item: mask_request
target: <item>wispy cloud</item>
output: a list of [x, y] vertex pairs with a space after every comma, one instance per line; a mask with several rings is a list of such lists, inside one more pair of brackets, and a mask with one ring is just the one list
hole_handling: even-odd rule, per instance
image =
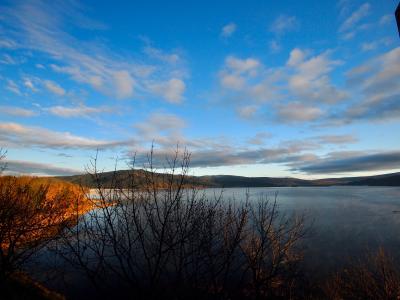
[[127, 141], [110, 141], [93, 139], [75, 135], [68, 132], [64, 132], [54, 131], [39, 127], [27, 126], [12, 122], [8, 123], [0, 123], [0, 143], [8, 148], [29, 147], [37, 147], [53, 149], [88, 149], [113, 148], [133, 144], [133, 140]]
[[30, 78], [25, 78], [23, 82], [24, 86], [33, 92], [38, 92], [38, 90], [33, 82]]
[[3, 54], [1, 58], [0, 57], [0, 62], [1, 64], [10, 65], [16, 65], [20, 63], [20, 61], [17, 61], [15, 58], [8, 54]]
[[36, 116], [38, 113], [32, 110], [18, 107], [8, 106], [0, 106], [0, 114], [4, 114], [13, 116], [24, 117], [29, 117]]
[[248, 139], [247, 143], [254, 145], [262, 145], [264, 144], [266, 139], [271, 137], [272, 135], [271, 133], [267, 132], [259, 132], [252, 137], [253, 138]]
[[176, 78], [172, 78], [169, 80], [164, 82], [150, 83], [149, 85], [149, 89], [154, 93], [161, 96], [169, 102], [174, 103], [178, 103], [182, 102], [186, 86], [184, 82], [180, 79]]
[[307, 106], [301, 103], [297, 102], [291, 102], [286, 105], [278, 106], [277, 112], [279, 120], [283, 122], [288, 123], [306, 122], [313, 121], [319, 119], [323, 115], [323, 111], [319, 108], [314, 106]]
[[18, 85], [13, 80], [9, 79], [7, 80], [6, 89], [14, 93], [19, 96], [22, 95], [22, 94]]
[[[83, 41], [64, 30], [69, 26], [76, 27], [82, 30], [106, 30], [107, 26], [89, 18], [85, 14], [84, 7], [73, 2], [56, 3], [41, 1], [18, 1], [10, 5], [1, 7], [2, 15], [1, 23], [6, 24], [4, 34], [10, 39], [16, 40], [13, 47], [46, 53], [54, 63], [50, 66], [53, 71], [67, 75], [76, 82], [83, 83], [108, 96], [120, 98], [131, 98], [135, 96], [143, 97], [149, 94], [154, 94], [154, 90], [150, 88], [147, 82], [161, 83], [176, 78], [180, 74], [177, 79], [183, 82], [185, 74], [181, 65], [171, 65], [170, 63], [174, 56], [168, 57], [154, 48], [147, 48], [146, 53], [159, 58], [158, 62], [151, 63], [146, 61], [146, 57], [140, 57], [137, 53], [132, 55], [123, 55], [111, 50], [104, 44], [98, 41]], [[61, 96], [61, 90], [47, 87]]]
[[237, 25], [235, 23], [231, 22], [232, 23], [229, 23], [224, 26], [223, 27], [221, 31], [221, 36], [226, 38], [232, 36], [237, 29]]
[[368, 3], [364, 3], [347, 18], [341, 25], [339, 29], [340, 32], [348, 31], [350, 30], [354, 30], [354, 27], [364, 18], [370, 13], [371, 5]]
[[300, 21], [296, 18], [298, 17], [283, 14], [281, 15], [280, 15], [274, 20], [270, 26], [270, 31], [278, 35], [281, 35], [292, 31], [296, 31], [299, 30], [300, 26]]
[[[294, 163], [304, 163], [316, 158], [316, 156], [306, 151], [319, 146], [314, 143], [299, 141], [293, 141], [270, 147], [247, 148], [247, 147], [241, 149], [233, 147], [226, 143], [220, 144], [212, 144], [205, 148], [203, 140], [203, 145], [199, 147], [188, 147], [191, 151], [191, 167], [211, 167], [230, 166], [252, 164], [266, 164], [273, 163], [287, 165], [289, 168]], [[164, 166], [165, 158], [173, 154], [174, 148], [169, 146], [169, 147], [155, 150], [153, 165], [158, 168]], [[136, 162], [142, 164], [147, 162], [146, 152], [140, 151], [136, 153]]]
[[342, 153], [331, 153], [326, 157], [318, 160], [309, 164], [304, 164], [303, 166], [296, 168], [296, 169], [309, 174], [325, 174], [334, 173], [338, 174], [365, 171], [383, 171], [399, 169], [400, 163], [400, 152], [386, 152], [369, 154], [351, 153], [346, 152]]
[[110, 107], [107, 106], [93, 107], [86, 106], [82, 104], [77, 106], [72, 107], [60, 106], [54, 106], [46, 108], [45, 110], [54, 115], [65, 118], [88, 117], [91, 115], [95, 115], [103, 113], [109, 113], [114, 111], [114, 109]]
[[135, 129], [137, 130], [137, 135], [142, 144], [145, 144], [151, 141], [155, 142], [155, 143], [164, 147], [172, 147], [179, 143], [185, 143], [186, 141], [182, 134], [182, 129], [187, 126], [185, 120], [173, 114], [165, 113], [161, 113], [159, 112], [150, 114], [146, 119], [141, 122], [134, 124]]
[[377, 49], [381, 47], [382, 45], [387, 46], [391, 45], [393, 42], [393, 40], [389, 37], [385, 37], [378, 40], [374, 40], [369, 42], [366, 42], [362, 43], [360, 47], [362, 51], [366, 52], [367, 51], [372, 51]]
[[181, 61], [182, 59], [178, 53], [168, 53], [162, 50], [149, 45], [147, 45], [143, 50], [147, 55], [158, 60], [169, 63], [170, 64], [175, 64]]
[[288, 86], [291, 92], [299, 98], [304, 99], [319, 101], [326, 103], [332, 103], [344, 100], [347, 96], [345, 92], [340, 90], [333, 85], [328, 75], [334, 68], [342, 63], [340, 60], [334, 60], [330, 58], [331, 51], [326, 51], [316, 56], [308, 57], [307, 52], [299, 49], [293, 49], [291, 52], [290, 57], [287, 63], [291, 74], [288, 80]]
[[398, 100], [400, 97], [400, 87], [397, 80], [400, 75], [400, 47], [391, 50], [370, 60], [359, 66], [350, 70], [347, 74], [348, 83], [350, 87], [361, 93], [364, 96], [358, 101], [349, 106], [345, 112], [338, 118], [344, 122], [349, 123], [358, 120], [386, 120], [395, 119], [400, 117], [400, 104]]
[[5, 160], [6, 165], [5, 174], [22, 175], [26, 174], [40, 176], [58, 176], [63, 175], [65, 176], [70, 175], [74, 175], [82, 173], [82, 170], [75, 170], [77, 169], [59, 167], [51, 164], [30, 162], [31, 161], [11, 160]]
[[372, 23], [362, 23], [362, 21], [370, 15], [371, 5], [368, 3], [364, 3], [356, 10], [342, 22], [338, 30], [340, 37], [344, 40], [350, 40], [354, 38], [360, 32], [368, 30], [372, 27]]
[[259, 107], [255, 105], [247, 105], [245, 106], [241, 106], [236, 109], [237, 112], [240, 117], [244, 119], [251, 119], [255, 116], [259, 109]]
[[269, 48], [272, 53], [277, 53], [281, 51], [282, 47], [280, 43], [276, 40], [271, 40], [268, 45], [269, 45]]
[[381, 18], [380, 17], [379, 24], [383, 26], [395, 21], [395, 17], [394, 14], [390, 15], [392, 14], [387, 14], [385, 16], [384, 14]]
[[358, 140], [355, 136], [351, 135], [324, 135], [322, 136], [318, 136], [313, 139], [315, 139], [321, 143], [324, 144], [348, 144], [357, 142]]
[[54, 94], [59, 96], [63, 96], [67, 93], [66, 92], [60, 85], [53, 81], [49, 80], [45, 80], [44, 83], [44, 85], [46, 88], [47, 89]]

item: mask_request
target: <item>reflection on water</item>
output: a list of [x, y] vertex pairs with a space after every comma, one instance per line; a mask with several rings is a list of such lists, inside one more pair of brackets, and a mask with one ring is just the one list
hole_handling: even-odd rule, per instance
[[[309, 222], [313, 223], [311, 231], [304, 243], [305, 251], [305, 265], [310, 274], [316, 274], [316, 276], [323, 276], [342, 266], [351, 257], [358, 257], [367, 250], [375, 251], [378, 247], [382, 246], [396, 258], [400, 248], [400, 214], [396, 213], [400, 208], [400, 187], [282, 187], [278, 188], [252, 188], [248, 190], [241, 188], [231, 188], [223, 190], [223, 197], [227, 201], [233, 198], [237, 201], [245, 201], [247, 191], [250, 195], [250, 201], [257, 201], [260, 197], [269, 196], [272, 200], [277, 192], [279, 194], [277, 200], [280, 210], [286, 213], [305, 213], [308, 217]], [[222, 189], [207, 189], [203, 192], [209, 197], [213, 198], [220, 193]], [[78, 279], [72, 274], [66, 274], [70, 282], [77, 282], [71, 278]], [[45, 255], [47, 261], [50, 255]], [[77, 271], [69, 270], [76, 274]]]
[[[253, 188], [249, 190], [251, 200], [255, 200], [264, 195], [273, 198], [277, 191], [278, 195], [277, 201], [281, 210], [290, 213], [294, 212], [307, 214], [313, 221], [313, 226], [310, 236], [305, 240], [306, 254], [306, 265], [315, 273], [322, 274], [340, 267], [351, 257], [357, 257], [363, 252], [369, 250], [373, 251], [382, 246], [393, 255], [397, 254], [400, 247], [400, 214], [396, 213], [400, 208], [400, 187], [348, 187], [338, 186], [336, 187], [290, 187], [268, 188]], [[231, 188], [224, 191], [225, 198], [233, 197], [237, 199], [245, 199], [246, 189]], [[209, 189], [206, 193], [213, 195], [218, 189]]]

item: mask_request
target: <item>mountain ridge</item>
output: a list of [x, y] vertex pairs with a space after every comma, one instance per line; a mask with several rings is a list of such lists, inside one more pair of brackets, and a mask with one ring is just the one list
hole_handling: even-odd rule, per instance
[[[310, 180], [291, 177], [251, 177], [231, 175], [217, 175], [195, 176], [187, 176], [187, 183], [192, 185], [204, 187], [295, 187], [304, 187], [333, 186], [337, 185], [346, 186], [400, 186], [400, 172], [392, 173], [378, 175], [349, 177], [344, 177], [317, 179]], [[105, 187], [112, 186], [114, 178], [118, 183], [121, 187], [127, 187], [129, 183], [130, 179], [131, 170], [120, 170], [116, 171], [98, 173], [98, 179], [100, 184]], [[64, 180], [90, 187], [95, 187], [97, 183], [90, 174], [81, 174], [83, 175], [61, 176], [56, 177]], [[134, 171], [138, 185], [144, 184], [146, 175], [150, 172], [140, 169]], [[168, 174], [162, 173], [155, 173], [156, 180], [161, 183], [167, 179]]]

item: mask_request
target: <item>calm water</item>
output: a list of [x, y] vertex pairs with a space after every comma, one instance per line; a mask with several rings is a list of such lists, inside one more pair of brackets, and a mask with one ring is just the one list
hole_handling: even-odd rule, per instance
[[[289, 213], [295, 212], [304, 213], [309, 216], [308, 220], [313, 223], [312, 229], [305, 243], [307, 269], [318, 270], [318, 274], [329, 272], [343, 265], [351, 257], [359, 257], [364, 251], [374, 251], [382, 246], [394, 256], [400, 258], [400, 213], [395, 212], [400, 210], [400, 187], [348, 187], [338, 186], [336, 187], [291, 187], [269, 188], [253, 188], [249, 190], [251, 200], [255, 200], [265, 195], [273, 199], [276, 192], [278, 192], [277, 201], [281, 211]], [[246, 190], [241, 188], [224, 189], [224, 198], [233, 197], [238, 200], [245, 200]], [[212, 195], [219, 189], [210, 189], [205, 192]]]
[[[400, 213], [395, 213], [400, 210], [400, 187], [298, 187], [294, 188], [253, 188], [249, 189], [250, 201], [256, 201], [261, 197], [267, 196], [273, 199], [276, 192], [278, 192], [277, 202], [281, 211], [289, 214], [294, 212], [307, 215], [309, 224], [313, 223], [311, 232], [304, 242], [305, 252], [305, 266], [309, 273], [321, 277], [331, 273], [342, 266], [352, 257], [358, 257], [367, 251], [375, 251], [381, 246], [396, 258], [400, 258]], [[244, 201], [246, 197], [246, 189], [240, 188], [231, 188], [223, 190], [224, 200], [235, 198], [236, 201]], [[68, 281], [83, 284], [82, 278], [77, 278], [74, 270], [71, 274], [67, 275]], [[204, 191], [210, 197], [220, 193], [221, 189], [208, 189]], [[65, 292], [74, 296], [82, 294], [69, 287]], [[51, 256], [45, 254], [45, 260], [48, 261]], [[54, 284], [59, 288], [60, 284]]]

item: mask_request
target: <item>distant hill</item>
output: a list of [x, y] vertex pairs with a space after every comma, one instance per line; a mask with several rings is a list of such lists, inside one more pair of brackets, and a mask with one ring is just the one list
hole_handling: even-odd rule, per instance
[[[187, 176], [187, 183], [192, 185], [204, 187], [284, 187], [307, 186], [331, 186], [335, 185], [354, 186], [400, 186], [400, 173], [392, 173], [390, 174], [381, 175], [358, 177], [330, 178], [314, 180], [306, 180], [288, 177], [286, 178], [264, 177], [251, 177], [224, 175], [202, 176]], [[136, 170], [133, 172], [126, 170], [121, 170], [114, 172], [105, 172], [98, 174], [98, 182], [104, 187], [112, 187], [114, 181], [118, 182], [120, 187], [128, 187], [133, 173], [135, 177], [135, 181], [139, 186], [145, 183], [146, 177], [152, 174], [147, 171], [141, 170]], [[88, 173], [83, 175], [64, 176], [59, 178], [71, 182], [81, 184], [85, 186], [92, 187], [96, 187], [96, 180]], [[158, 185], [163, 186], [168, 179], [168, 174], [158, 173], [154, 173], [153, 175]]]
[[294, 178], [285, 178], [263, 177], [246, 177], [242, 176], [222, 175], [215, 175], [213, 176], [207, 176], [197, 177], [203, 182], [209, 182], [213, 184], [211, 185], [222, 187], [268, 187], [291, 186], [308, 186], [313, 185], [311, 181]]
[[394, 173], [392, 174], [388, 174], [377, 176], [375, 176], [360, 178], [349, 183], [349, 185], [353, 185], [374, 186], [400, 186], [400, 173]]

